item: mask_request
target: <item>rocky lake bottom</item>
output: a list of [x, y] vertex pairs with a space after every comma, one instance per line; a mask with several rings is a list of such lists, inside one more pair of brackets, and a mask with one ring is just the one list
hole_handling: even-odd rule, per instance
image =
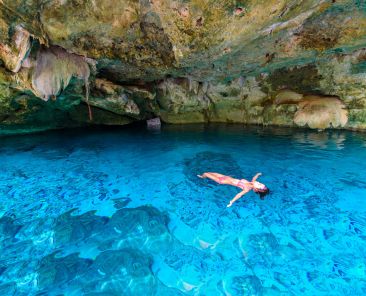
[[[136, 128], [55, 131], [32, 135], [0, 138], [0, 295], [278, 295], [366, 295], [366, 163], [366, 134], [345, 131], [317, 132], [307, 130], [249, 127], [238, 125], [187, 125], [183, 126], [163, 126], [161, 131]], [[200, 179], [196, 175], [206, 171], [213, 171], [239, 178], [250, 178], [259, 171], [264, 175], [259, 179], [270, 188], [271, 194], [261, 201], [252, 191], [228, 209], [226, 204], [239, 191], [235, 188]]]

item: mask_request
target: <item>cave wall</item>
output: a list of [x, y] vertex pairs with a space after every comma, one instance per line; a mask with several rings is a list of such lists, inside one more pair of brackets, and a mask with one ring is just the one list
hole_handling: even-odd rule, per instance
[[173, 1], [157, 0], [99, 0], [57, 0], [53, 1], [31, 0], [1, 0], [0, 5], [0, 129], [3, 133], [14, 133], [97, 124], [110, 125], [122, 125], [159, 116], [165, 123], [220, 122], [290, 126], [302, 126], [319, 129], [331, 128], [366, 129], [366, 2], [358, 0], [269, 0], [265, 1], [253, 0], [232, 1], [198, 0]]

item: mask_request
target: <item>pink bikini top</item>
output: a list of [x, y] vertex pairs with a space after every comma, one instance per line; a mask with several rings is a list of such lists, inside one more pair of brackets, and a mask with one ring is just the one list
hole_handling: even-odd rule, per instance
[[248, 187], [249, 183], [248, 185], [249, 182], [247, 180], [243, 179], [242, 179], [237, 183], [237, 186], [244, 190], [246, 189], [250, 189]]

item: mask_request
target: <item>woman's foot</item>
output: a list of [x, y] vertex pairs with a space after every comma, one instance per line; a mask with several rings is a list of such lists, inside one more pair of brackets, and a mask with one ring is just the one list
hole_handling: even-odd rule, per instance
[[203, 179], [204, 178], [206, 177], [203, 175], [197, 175], [198, 177]]
[[231, 207], [233, 203], [231, 200], [228, 205], [227, 206], [227, 207]]

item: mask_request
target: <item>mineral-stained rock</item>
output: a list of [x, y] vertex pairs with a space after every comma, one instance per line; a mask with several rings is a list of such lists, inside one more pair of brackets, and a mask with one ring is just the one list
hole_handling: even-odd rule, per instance
[[5, 43], [6, 42], [0, 43], [0, 58], [4, 61], [6, 68], [15, 73], [19, 71], [22, 65], [22, 63], [26, 58], [28, 54], [31, 47], [30, 36], [29, 32], [24, 29], [19, 25], [15, 27], [15, 31], [11, 39], [10, 45]]
[[160, 114], [162, 119], [167, 122], [176, 123], [205, 122], [205, 111], [209, 106], [209, 102], [205, 97], [202, 85], [196, 90], [191, 89], [189, 79], [171, 79], [171, 78], [164, 81], [158, 85], [158, 97], [157, 101], [161, 109]]
[[296, 103], [300, 102], [303, 98], [304, 97], [303, 95], [290, 90], [282, 90], [276, 95], [275, 102], [277, 104], [283, 104], [288, 103], [286, 104], [292, 103]]
[[139, 107], [137, 105], [133, 100], [129, 98], [129, 95], [122, 86], [116, 85], [106, 80], [96, 79], [96, 88], [102, 91], [104, 95], [100, 97], [91, 97], [89, 102], [93, 106], [106, 110], [110, 111], [117, 114], [123, 115], [138, 116], [140, 113]]
[[[255, 124], [296, 126], [305, 122], [301, 103], [293, 104], [294, 99], [300, 101], [310, 95], [339, 98], [320, 108], [326, 113], [322, 126], [351, 128], [364, 129], [366, 125], [366, 2], [357, 0], [328, 1], [324, 0], [288, 0], [248, 1], [184, 0], [122, 1], [104, 0], [98, 1], [78, 0], [48, 1], [24, 0], [1, 0], [0, 8], [0, 124], [12, 129], [42, 129], [95, 124], [125, 124], [138, 120], [145, 120], [159, 116], [166, 123], [214, 122], [231, 122]], [[94, 117], [92, 121], [85, 110], [88, 97], [84, 85], [86, 81], [90, 89], [90, 102]], [[17, 97], [28, 98], [31, 104], [16, 104]], [[43, 99], [54, 98], [44, 104], [33, 104], [37, 97]], [[338, 112], [340, 106], [348, 110], [348, 120], [345, 124], [344, 112]], [[310, 120], [306, 125], [319, 127]], [[321, 106], [312, 102], [312, 110]]]

